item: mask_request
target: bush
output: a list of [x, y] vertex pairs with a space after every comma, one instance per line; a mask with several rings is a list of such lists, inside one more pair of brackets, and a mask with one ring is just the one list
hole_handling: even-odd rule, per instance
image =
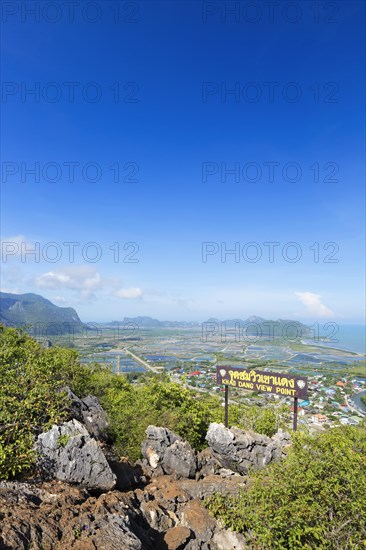
[[[35, 460], [35, 454], [33, 449], [34, 437], [42, 431], [65, 417], [66, 394], [60, 390], [66, 379], [70, 376], [76, 361], [75, 352], [56, 348], [45, 349], [23, 332], [12, 328], [6, 329], [0, 324], [0, 460], [0, 478], [7, 478], [27, 470]], [[65, 370], [65, 376], [61, 373]]]
[[356, 550], [365, 546], [366, 538], [366, 437], [364, 428], [352, 427], [343, 427], [334, 429], [315, 437], [297, 433], [284, 461], [272, 464], [266, 469], [251, 475], [248, 485], [248, 489], [236, 497], [229, 497], [217, 494], [207, 499], [206, 504], [215, 516], [223, 521], [226, 526], [245, 534], [251, 547], [259, 549], [293, 549]]
[[[208, 426], [212, 418], [212, 407], [197, 400], [194, 395], [180, 384], [172, 383], [166, 375], [154, 376], [147, 375], [140, 377], [138, 383], [132, 384], [124, 377], [117, 376], [109, 369], [96, 364], [79, 366], [77, 353], [72, 350], [58, 347], [44, 348], [22, 331], [0, 326], [0, 478], [7, 478], [26, 471], [34, 464], [36, 457], [33, 448], [35, 436], [67, 418], [68, 402], [66, 394], [60, 390], [67, 385], [80, 397], [90, 394], [97, 396], [107, 414], [116, 451], [134, 460], [140, 457], [141, 443], [145, 437], [145, 430], [149, 424], [161, 425], [171, 429], [198, 449], [203, 447]], [[215, 406], [220, 409], [219, 400]]]
[[[174, 431], [199, 451], [206, 445], [205, 438], [210, 421], [223, 422], [224, 410], [219, 398], [200, 393], [198, 398], [191, 390], [185, 389], [182, 384], [172, 383], [166, 374], [156, 375], [148, 373], [141, 376], [132, 384], [126, 377], [115, 375], [110, 368], [96, 364], [79, 365], [77, 351], [58, 347], [44, 348], [24, 332], [0, 326], [0, 477], [5, 478], [24, 472], [33, 465], [36, 457], [33, 449], [34, 437], [57, 423], [67, 419], [68, 402], [62, 387], [69, 386], [75, 394], [81, 397], [91, 394], [97, 397], [107, 414], [110, 425], [110, 433], [117, 453], [126, 456], [131, 460], [139, 459], [146, 428], [150, 424], [166, 427]], [[279, 416], [270, 409], [229, 405], [229, 424], [255, 430], [271, 436], [277, 429]]]
[[[169, 378], [165, 375], [141, 377], [138, 383], [130, 384], [125, 377], [116, 376], [110, 370], [96, 365], [92, 365], [88, 382], [80, 389], [82, 395], [89, 393], [96, 395], [107, 413], [110, 424], [110, 430], [117, 452], [121, 455], [126, 455], [131, 461], [139, 458], [141, 454], [141, 444], [145, 437], [145, 430], [149, 424], [167, 427], [188, 441], [197, 449], [201, 449], [205, 443], [205, 437], [209, 424], [212, 419], [212, 411], [208, 405], [196, 399], [192, 393], [179, 384], [170, 382]], [[218, 408], [220, 403], [216, 400]]]

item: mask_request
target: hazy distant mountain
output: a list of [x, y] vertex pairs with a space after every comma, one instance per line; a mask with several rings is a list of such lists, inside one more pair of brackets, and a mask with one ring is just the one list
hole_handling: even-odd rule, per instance
[[253, 315], [253, 316], [248, 317], [245, 322], [248, 323], [253, 322], [257, 323], [261, 323], [261, 322], [265, 321], [265, 319], [261, 317]]
[[148, 328], [156, 327], [160, 327], [164, 326], [164, 323], [154, 318], [153, 318], [146, 316], [139, 316], [137, 317], [125, 317], [122, 322], [124, 324], [132, 323], [137, 325], [140, 326]]
[[0, 292], [0, 322], [7, 326], [18, 326], [31, 325], [30, 332], [36, 335], [52, 335], [76, 332], [80, 331], [84, 326], [75, 310], [70, 307], [59, 307], [43, 297], [39, 295], [31, 293], [21, 295]]
[[247, 319], [246, 320], [238, 319], [221, 320], [216, 318], [210, 318], [206, 321], [204, 322], [209, 323], [226, 323], [227, 326], [236, 326], [234, 325], [238, 323], [241, 325], [251, 323], [260, 323], [265, 322], [265, 319], [261, 317], [257, 316], [251, 316]]
[[200, 327], [205, 323], [215, 324], [220, 328], [222, 323], [225, 323], [225, 328], [234, 328], [237, 324], [241, 329], [245, 328], [245, 334], [249, 335], [278, 336], [283, 336], [287, 338], [292, 338], [296, 331], [302, 336], [308, 335], [311, 331], [309, 327], [298, 321], [290, 320], [267, 320], [258, 316], [249, 316], [246, 320], [236, 319], [221, 320], [216, 318], [211, 318], [203, 323], [192, 321], [163, 321], [147, 316], [141, 316], [137, 317], [126, 317], [120, 321], [115, 321], [105, 324], [105, 326], [124, 326], [130, 323], [142, 328], [150, 329], [155, 328], [195, 328]]
[[280, 319], [276, 320], [267, 320], [261, 317], [255, 316], [249, 316], [246, 320], [238, 319], [220, 320], [212, 318], [208, 319], [205, 323], [210, 323], [217, 324], [220, 328], [220, 330], [229, 328], [232, 329], [238, 326], [240, 330], [244, 330], [244, 335], [253, 336], [269, 336], [290, 338], [294, 338], [297, 334], [301, 337], [308, 335], [311, 333], [310, 327], [298, 321], [292, 320], [284, 320]]
[[120, 321], [112, 321], [111, 323], [107, 323], [108, 326], [115, 325], [123, 326], [131, 323], [139, 327], [146, 328], [178, 328], [180, 327], [185, 328], [196, 327], [200, 326], [200, 322], [190, 321], [161, 321], [157, 319], [151, 317], [145, 316], [139, 316], [137, 317], [126, 317]]

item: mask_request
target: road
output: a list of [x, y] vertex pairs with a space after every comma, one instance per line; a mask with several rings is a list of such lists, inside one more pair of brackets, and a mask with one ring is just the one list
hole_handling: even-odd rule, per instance
[[157, 369], [157, 368], [152, 366], [148, 363], [132, 352], [127, 348], [123, 348], [123, 351], [131, 356], [138, 362], [142, 365], [148, 370], [157, 374], [161, 373], [161, 370]]
[[364, 417], [366, 413], [359, 408], [354, 405], [348, 398], [349, 397], [346, 393], [345, 396], [345, 400], [348, 408], [353, 412], [357, 413], [362, 416]]

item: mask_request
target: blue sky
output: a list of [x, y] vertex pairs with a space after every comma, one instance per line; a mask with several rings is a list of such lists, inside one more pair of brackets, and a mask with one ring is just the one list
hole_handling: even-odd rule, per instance
[[[46, 9], [43, 2], [11, 2], [3, 13], [2, 106], [2, 289], [11, 292], [36, 292], [61, 305], [74, 306], [84, 321], [101, 321], [148, 314], [161, 319], [193, 319], [245, 317], [253, 314], [274, 318], [296, 318], [308, 321], [363, 322], [364, 297], [365, 53], [365, 3], [353, 1], [326, 3], [300, 2], [281, 2], [269, 12], [266, 2], [120, 2], [117, 22], [116, 2], [78, 2], [72, 15], [61, 1]], [[33, 14], [23, 10], [37, 6], [40, 11]]]

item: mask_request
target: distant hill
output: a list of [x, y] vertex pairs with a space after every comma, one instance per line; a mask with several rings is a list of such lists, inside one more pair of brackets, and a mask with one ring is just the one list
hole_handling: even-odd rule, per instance
[[311, 330], [310, 327], [298, 321], [292, 320], [285, 320], [281, 319], [275, 320], [266, 319], [256, 316], [251, 316], [245, 320], [239, 319], [220, 320], [211, 318], [206, 321], [206, 323], [215, 323], [221, 326], [221, 323], [225, 324], [225, 328], [229, 328], [233, 329], [236, 325], [240, 327], [240, 330], [244, 330], [244, 336], [267, 336], [282, 337], [289, 339], [294, 338], [297, 334], [301, 337], [307, 336], [311, 334]]
[[[60, 334], [70, 334], [77, 333], [85, 329], [91, 330], [91, 326], [82, 323], [74, 308], [57, 306], [50, 301], [39, 295], [31, 293], [20, 295], [0, 292], [0, 322], [7, 326], [29, 326], [29, 332], [36, 336], [54, 336]], [[242, 336], [268, 336], [294, 338], [297, 334], [302, 337], [307, 336], [311, 333], [311, 329], [299, 321], [289, 320], [269, 320], [256, 316], [250, 316], [246, 320], [236, 319], [220, 320], [213, 317], [204, 322], [218, 324], [218, 330], [222, 330], [222, 324], [224, 323], [224, 330], [233, 329], [238, 325], [243, 332]], [[140, 316], [136, 317], [126, 317], [121, 321], [116, 321], [101, 324], [105, 327], [118, 325], [123, 326], [131, 324], [143, 329], [168, 328], [199, 328], [204, 324], [194, 321], [163, 321], [147, 316]]]
[[235, 326], [236, 323], [242, 324], [255, 323], [259, 323], [267, 321], [264, 318], [256, 316], [251, 316], [245, 320], [239, 319], [222, 320], [215, 318], [210, 318], [206, 321], [204, 322], [209, 323], [226, 323], [227, 326]]
[[7, 326], [20, 326], [30, 325], [30, 332], [36, 336], [41, 335], [48, 336], [46, 335], [68, 334], [81, 331], [84, 326], [75, 310], [70, 307], [61, 307], [57, 306], [50, 301], [39, 295], [31, 293], [25, 294], [15, 294], [0, 292], [0, 322]]
[[199, 327], [201, 323], [194, 321], [161, 321], [157, 319], [147, 316], [140, 316], [136, 317], [126, 317], [119, 321], [115, 320], [109, 323], [106, 323], [106, 326], [111, 326], [116, 325], [123, 326], [131, 323], [143, 328], [183, 328], [188, 328]]
[[[293, 338], [297, 332], [301, 337], [309, 335], [311, 331], [310, 327], [298, 321], [290, 320], [267, 320], [258, 316], [249, 316], [246, 320], [236, 319], [221, 320], [216, 318], [211, 318], [204, 322], [216, 324], [220, 326], [225, 323], [226, 328], [234, 328], [237, 324], [241, 329], [245, 329], [245, 335], [252, 336], [259, 336], [257, 335]], [[116, 325], [123, 326], [130, 323], [136, 325], [140, 328], [150, 329], [157, 328], [194, 328], [201, 327], [203, 323], [192, 321], [163, 321], [147, 316], [140, 316], [136, 317], [126, 317], [120, 321], [113, 321], [104, 325], [111, 326]]]

